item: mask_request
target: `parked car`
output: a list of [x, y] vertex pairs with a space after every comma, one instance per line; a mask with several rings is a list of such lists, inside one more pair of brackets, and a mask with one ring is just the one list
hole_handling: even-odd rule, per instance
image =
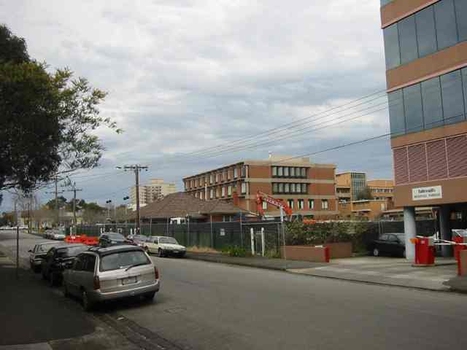
[[48, 280], [50, 285], [53, 286], [61, 284], [64, 270], [71, 267], [76, 256], [84, 251], [88, 250], [90, 247], [83, 244], [63, 244], [51, 248], [47, 253], [45, 257], [42, 261], [41, 266], [42, 277], [46, 280]]
[[145, 246], [145, 242], [148, 240], [148, 236], [140, 235], [134, 235], [133, 237], [132, 235], [131, 241], [138, 246], [143, 247]]
[[57, 240], [64, 240], [66, 236], [64, 233], [58, 232], [54, 232], [51, 236], [52, 239]]
[[129, 240], [122, 235], [118, 233], [112, 232], [106, 232], [108, 233], [103, 233], [99, 238], [99, 245], [103, 247], [119, 244], [132, 244], [133, 242]]
[[175, 238], [166, 236], [151, 236], [145, 243], [145, 249], [150, 253], [156, 253], [160, 257], [167, 256], [171, 255], [180, 257], [184, 257], [186, 253], [186, 247], [179, 244]]
[[404, 233], [387, 233], [381, 235], [377, 240], [373, 241], [372, 246], [372, 253], [374, 256], [385, 255], [393, 255], [405, 257], [405, 237]]
[[115, 245], [108, 247], [94, 247], [78, 255], [71, 269], [66, 270], [63, 275], [63, 290], [65, 295], [74, 295], [82, 299], [84, 309], [89, 310], [98, 302], [137, 296], [142, 296], [151, 301], [160, 288], [159, 271], [147, 254], [141, 247], [130, 245]]
[[41, 267], [42, 261], [45, 257], [47, 253], [52, 247], [56, 246], [62, 243], [56, 242], [44, 242], [42, 243], [36, 244], [33, 249], [27, 250], [30, 254], [29, 258], [31, 270], [35, 272], [35, 273], [39, 273], [41, 271]]

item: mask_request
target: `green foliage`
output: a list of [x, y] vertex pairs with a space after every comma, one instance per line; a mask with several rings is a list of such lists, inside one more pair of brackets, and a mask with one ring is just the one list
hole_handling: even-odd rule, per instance
[[348, 242], [352, 242], [354, 246], [360, 246], [361, 236], [365, 233], [367, 229], [364, 223], [360, 221], [342, 221], [320, 222], [310, 225], [306, 225], [299, 221], [295, 221], [287, 224], [286, 229], [286, 240], [288, 245], [317, 245], [327, 243]]
[[233, 257], [245, 257], [250, 255], [248, 251], [244, 248], [237, 246], [228, 246], [221, 249], [222, 253], [226, 254]]
[[367, 186], [360, 191], [357, 194], [356, 200], [369, 200], [373, 199], [372, 192], [371, 194], [371, 189]]
[[83, 168], [92, 168], [97, 166], [104, 150], [102, 143], [93, 133], [98, 127], [105, 126], [119, 133], [122, 131], [110, 119], [100, 116], [98, 107], [106, 97], [106, 93], [98, 89], [92, 88], [85, 78], [74, 78], [71, 69], [60, 69], [51, 74], [47, 72], [45, 64], [40, 64], [29, 58], [24, 39], [14, 36], [6, 26], [0, 24], [0, 189], [17, 188], [27, 191], [34, 187], [36, 183], [48, 181], [58, 170], [71, 171]]

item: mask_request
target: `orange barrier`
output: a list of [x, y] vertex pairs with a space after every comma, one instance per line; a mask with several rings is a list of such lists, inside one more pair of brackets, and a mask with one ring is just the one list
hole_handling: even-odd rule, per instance
[[84, 234], [83, 235], [79, 235], [67, 236], [66, 237], [64, 241], [67, 243], [79, 243], [88, 245], [93, 246], [98, 245], [98, 238], [96, 237], [89, 237]]

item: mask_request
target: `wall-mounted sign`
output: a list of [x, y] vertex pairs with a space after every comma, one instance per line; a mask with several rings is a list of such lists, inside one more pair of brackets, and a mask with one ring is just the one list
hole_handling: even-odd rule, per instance
[[441, 199], [442, 197], [442, 186], [432, 186], [430, 187], [425, 187], [413, 188], [412, 191], [412, 200], [416, 201], [418, 200], [422, 200]]

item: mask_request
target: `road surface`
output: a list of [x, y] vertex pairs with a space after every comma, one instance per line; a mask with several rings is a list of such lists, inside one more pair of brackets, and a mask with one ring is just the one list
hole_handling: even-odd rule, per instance
[[461, 349], [467, 346], [465, 331], [467, 323], [467, 296], [453, 293], [432, 292], [364, 284], [299, 275], [282, 272], [225, 265], [191, 260], [152, 257], [161, 271], [162, 287], [154, 303], [120, 303], [107, 305], [96, 311], [96, 315], [110, 315], [116, 319], [121, 317], [166, 339], [185, 349], [266, 349], [392, 349]]

